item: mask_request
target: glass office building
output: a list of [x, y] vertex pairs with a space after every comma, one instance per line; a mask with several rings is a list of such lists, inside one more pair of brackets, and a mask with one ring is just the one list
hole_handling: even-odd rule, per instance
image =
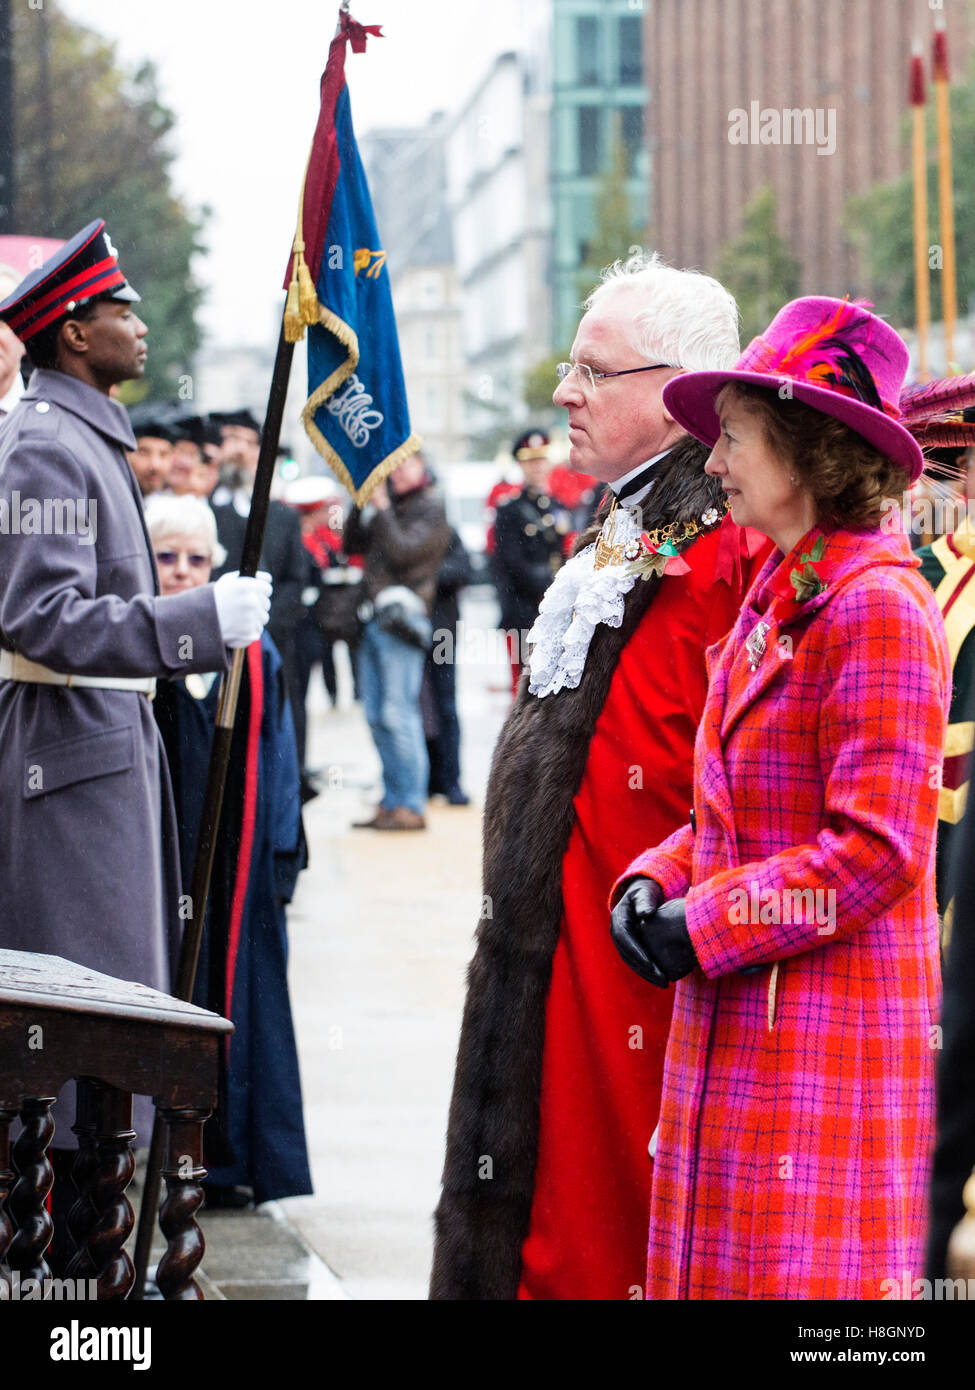
[[580, 268], [586, 265], [595, 228], [595, 204], [601, 177], [613, 167], [617, 141], [623, 146], [633, 226], [643, 228], [647, 222], [649, 163], [644, 134], [644, 113], [647, 97], [643, 79], [643, 0], [553, 0], [551, 175], [553, 256], [553, 341], [558, 352], [569, 348], [580, 312]]

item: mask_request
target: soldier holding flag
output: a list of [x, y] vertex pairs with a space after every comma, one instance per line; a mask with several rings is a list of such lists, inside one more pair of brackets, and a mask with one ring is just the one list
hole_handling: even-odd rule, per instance
[[[236, 576], [172, 597], [162, 597], [136, 482], [125, 455], [136, 446], [126, 412], [110, 395], [114, 385], [143, 375], [147, 329], [132, 307], [140, 298], [126, 281], [102, 221], [96, 219], [70, 240], [0, 304], [0, 315], [24, 345], [36, 371], [0, 435], [0, 796], [4, 805], [5, 833], [0, 839], [0, 947], [62, 955], [90, 968], [166, 990], [181, 923], [193, 909], [179, 897], [181, 887], [169, 777], [151, 706], [156, 680], [225, 667], [226, 649], [256, 641], [268, 617], [270, 582]], [[58, 1116], [57, 1143], [69, 1143], [70, 1116]]]

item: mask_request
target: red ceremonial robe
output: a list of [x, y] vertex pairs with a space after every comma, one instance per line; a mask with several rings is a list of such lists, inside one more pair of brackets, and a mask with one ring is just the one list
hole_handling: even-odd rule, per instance
[[584, 776], [575, 800], [575, 824], [563, 863], [563, 916], [547, 1004], [538, 1154], [530, 1229], [522, 1249], [521, 1300], [624, 1300], [643, 1297], [652, 1166], [647, 1147], [657, 1123], [673, 993], [647, 984], [621, 961], [611, 941], [606, 903], [614, 881], [636, 856], [686, 822], [692, 801], [693, 746], [707, 691], [704, 652], [733, 627], [745, 592], [770, 550], [766, 541], [753, 559], [740, 555], [740, 578], [733, 551], [747, 534], [753, 551], [762, 543], [755, 533], [742, 533], [727, 518], [721, 528], [704, 535], [682, 554], [691, 572], [665, 578], [641, 623], [622, 651], [592, 738]]

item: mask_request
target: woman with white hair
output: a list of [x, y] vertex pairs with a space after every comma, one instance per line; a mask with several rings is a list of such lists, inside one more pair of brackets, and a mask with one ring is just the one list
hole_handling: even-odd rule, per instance
[[[288, 948], [285, 909], [307, 857], [300, 813], [300, 783], [293, 723], [283, 684], [281, 660], [267, 632], [246, 653], [208, 909], [193, 1001], [232, 1019], [235, 1026], [221, 1080], [218, 1108], [204, 1130], [207, 1206], [237, 1206], [311, 1192], [296, 1046], [287, 983]], [[214, 674], [159, 684], [153, 709], [166, 747], [174, 793], [184, 882], [191, 879], [220, 686]], [[225, 560], [211, 508], [196, 495], [155, 496], [146, 503], [146, 519], [164, 595], [207, 584], [211, 569]]]

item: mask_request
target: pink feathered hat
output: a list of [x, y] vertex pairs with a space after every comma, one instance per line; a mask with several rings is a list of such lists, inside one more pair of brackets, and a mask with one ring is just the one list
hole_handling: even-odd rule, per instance
[[847, 424], [880, 452], [909, 469], [912, 483], [919, 477], [925, 464], [921, 449], [911, 433], [898, 422], [900, 397], [909, 365], [909, 352], [901, 337], [864, 302], [809, 296], [789, 302], [778, 312], [766, 332], [752, 340], [732, 370], [685, 373], [669, 381], [663, 389], [663, 402], [674, 419], [695, 437], [713, 448], [721, 430], [714, 403], [717, 393], [728, 383], [741, 382], [779, 391]]

